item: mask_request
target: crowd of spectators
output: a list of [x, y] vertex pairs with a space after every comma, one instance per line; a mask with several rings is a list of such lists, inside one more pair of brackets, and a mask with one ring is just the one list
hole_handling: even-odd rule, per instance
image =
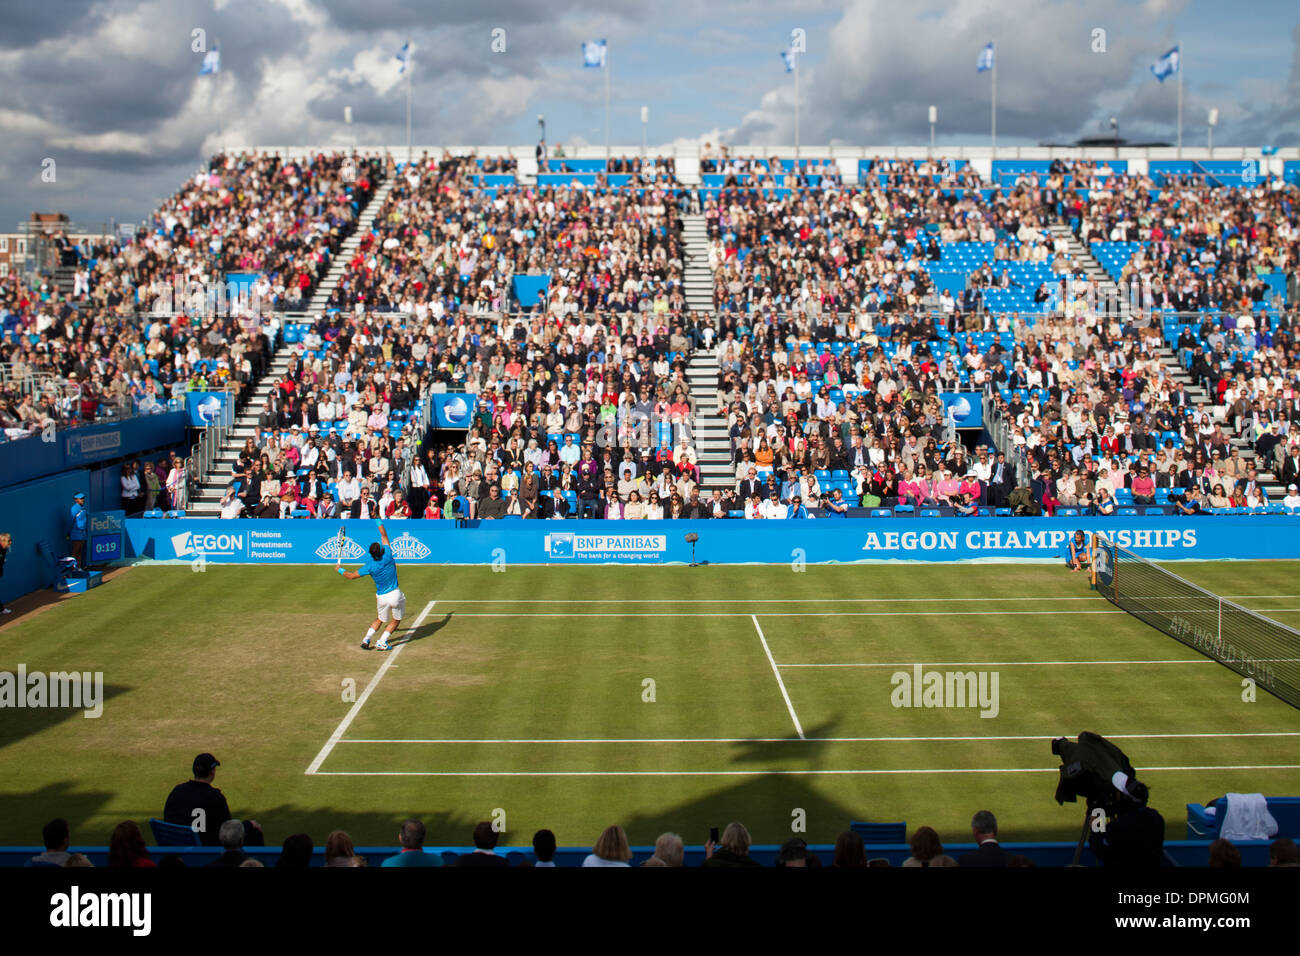
[[[337, 153], [284, 163], [277, 156], [218, 155], [159, 208], [148, 225], [128, 239], [87, 240], [64, 251], [77, 264], [73, 287], [66, 295], [51, 279], [28, 281], [15, 273], [0, 280], [0, 361], [7, 366], [0, 411], [5, 437], [12, 439], [44, 431], [51, 421], [58, 425], [85, 423], [105, 417], [162, 410], [187, 390], [227, 389], [237, 402], [269, 363], [268, 311], [303, 307], [384, 172], [381, 161]], [[258, 273], [249, 298], [261, 311], [218, 306], [215, 291], [229, 273]]]
[[[450, 314], [495, 315], [511, 310], [513, 275], [551, 277], [542, 305], [553, 314], [607, 310], [615, 313], [680, 311], [685, 306], [682, 289], [683, 260], [679, 206], [672, 192], [665, 189], [601, 189], [519, 186], [490, 189], [473, 188], [465, 178], [475, 168], [468, 157], [446, 157], [413, 162], [401, 172], [367, 236], [331, 296], [328, 307], [352, 312], [401, 311], [437, 318]], [[531, 310], [538, 302], [524, 302], [521, 307]]]
[[[427, 831], [423, 821], [410, 817], [398, 827], [396, 851], [378, 863], [383, 867], [555, 868], [558, 845], [554, 831], [541, 828], [532, 837], [530, 850], [500, 847], [498, 830], [490, 821], [479, 822], [472, 831], [472, 849], [436, 852], [426, 847]], [[917, 826], [908, 840], [910, 855], [899, 864], [905, 868], [1035, 868], [1031, 858], [1002, 848], [995, 814], [983, 809], [972, 816], [970, 838], [975, 847], [957, 857], [947, 854], [938, 832], [930, 826]], [[183, 784], [175, 790], [187, 789], [183, 799], [168, 798], [169, 810], [174, 801], [202, 810], [210, 825], [203, 831], [204, 843], [223, 851], [205, 864], [209, 868], [263, 867], [262, 854], [250, 855], [246, 848], [266, 846], [261, 825], [232, 817], [224, 797], [210, 785], [210, 776]], [[1163, 865], [1163, 817], [1145, 806], [1115, 817], [1114, 828], [1092, 842], [1092, 851], [1102, 867], [1124, 870], [1156, 870]], [[831, 849], [815, 849], [799, 836], [785, 840], [774, 857], [777, 868], [863, 868], [892, 866], [888, 857], [869, 858], [869, 849], [859, 832], [849, 829], [840, 833]], [[155, 860], [136, 821], [128, 820], [116, 825], [109, 840], [107, 864], [112, 868], [185, 867], [178, 853], [158, 847]], [[755, 868], [764, 865], [751, 854], [752, 836], [741, 822], [731, 822], [714, 841], [705, 842], [702, 868]], [[58, 817], [43, 827], [44, 850], [25, 865], [38, 868], [85, 867], [94, 865], [84, 853], [71, 852], [71, 830], [67, 821]], [[605, 827], [580, 865], [584, 868], [630, 868], [637, 858], [621, 825]], [[327, 868], [357, 868], [371, 865], [345, 830], [333, 830], [326, 836], [319, 864]], [[294, 833], [283, 840], [275, 868], [306, 868], [318, 864], [315, 844], [309, 833]], [[685, 867], [687, 845], [680, 835], [666, 831], [655, 840], [653, 852], [636, 864], [642, 867]], [[1241, 853], [1231, 841], [1220, 838], [1209, 844], [1206, 865], [1212, 868], [1241, 868]], [[1281, 837], [1269, 845], [1269, 868], [1300, 867], [1300, 851], [1293, 840]], [[1144, 826], [1143, 814], [1149, 814], [1157, 826]], [[191, 817], [175, 825], [188, 828]]]

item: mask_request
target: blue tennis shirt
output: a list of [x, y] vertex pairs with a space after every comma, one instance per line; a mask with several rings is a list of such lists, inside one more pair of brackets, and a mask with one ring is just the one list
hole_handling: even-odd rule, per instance
[[357, 572], [359, 576], [371, 576], [375, 585], [377, 595], [387, 594], [398, 589], [397, 571], [391, 549], [385, 545], [382, 555], [377, 561], [368, 555], [365, 563]]

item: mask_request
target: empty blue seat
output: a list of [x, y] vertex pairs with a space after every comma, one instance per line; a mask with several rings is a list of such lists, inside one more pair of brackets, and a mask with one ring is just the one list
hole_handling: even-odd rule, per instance
[[1147, 507], [1144, 512], [1145, 515], [1150, 516], [1160, 516], [1165, 514], [1164, 508], [1159, 507]]
[[159, 519], [164, 517], [164, 512], [160, 509], [153, 509], [143, 513], [143, 518], [155, 518]]
[[153, 833], [157, 846], [202, 846], [200, 834], [188, 826], [169, 823], [151, 817], [148, 822]]
[[936, 518], [941, 516], [940, 510], [931, 508], [932, 509], [923, 509], [920, 513], [920, 517], [927, 518]]
[[1118, 509], [1118, 514], [1121, 516], [1137, 516], [1138, 512], [1135, 507], [1127, 507]]
[[1079, 517], [1079, 510], [1076, 508], [1061, 508], [1056, 511], [1057, 517]]
[[895, 515], [910, 515], [915, 513], [915, 509], [914, 506], [908, 505], [898, 505], [893, 509]]
[[1012, 512], [1010, 508], [997, 508], [995, 512], [995, 516], [1001, 517], [1012, 516]]
[[887, 508], [875, 508], [870, 511], [870, 516], [874, 518], [883, 517], [887, 518], [893, 516], [893, 512]]

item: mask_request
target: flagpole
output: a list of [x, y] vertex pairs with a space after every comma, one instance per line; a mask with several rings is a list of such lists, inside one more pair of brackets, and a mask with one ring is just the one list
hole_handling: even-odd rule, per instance
[[1177, 97], [1177, 140], [1178, 158], [1181, 158], [1183, 118], [1183, 66], [1182, 61], [1183, 53], [1180, 42], [1178, 46], [1178, 67], [1177, 72], [1178, 76]]
[[799, 111], [799, 69], [798, 60], [796, 56], [794, 68], [795, 102], [794, 116], [795, 122], [795, 157], [799, 158], [800, 134]]
[[407, 150], [407, 162], [408, 166], [412, 162], [411, 105], [412, 99], [411, 66], [408, 48], [408, 58], [405, 66], [406, 80], [406, 128]]
[[605, 62], [604, 66], [605, 80], [605, 155], [607, 169], [610, 156], [610, 68], [608, 53], [608, 48], [606, 43], [605, 52]]
[[996, 51], [995, 47], [992, 66], [992, 108], [991, 131], [991, 144], [994, 155], [996, 151], [996, 74], [997, 76], [996, 66], [997, 60]]

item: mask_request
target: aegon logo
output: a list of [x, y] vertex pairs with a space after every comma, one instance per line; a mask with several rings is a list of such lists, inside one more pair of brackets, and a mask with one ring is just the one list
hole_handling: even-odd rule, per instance
[[432, 553], [430, 548], [414, 537], [408, 532], [404, 532], [401, 536], [391, 541], [390, 545], [393, 556], [398, 559], [407, 560], [420, 560], [426, 558]]
[[[969, 550], [1005, 550], [1058, 551], [1071, 533], [1060, 529], [1035, 531], [972, 530], [964, 533], [953, 531], [868, 532], [862, 551], [909, 551], [958, 550], [960, 540]], [[1122, 547], [1140, 549], [1181, 547], [1194, 548], [1197, 543], [1197, 530], [1189, 528], [1185, 530], [1162, 529], [1118, 530], [1105, 529], [1105, 533]], [[1084, 527], [1085, 535], [1092, 531]]]
[[170, 538], [177, 558], [181, 558], [196, 555], [234, 554], [244, 549], [244, 536], [240, 534], [212, 534], [185, 532]]
[[[315, 550], [315, 554], [319, 557], [326, 560], [337, 560], [339, 556], [339, 549], [336, 535], [325, 541], [322, 545]], [[367, 552], [362, 546], [350, 538], [346, 538], [342, 547], [342, 558], [349, 560], [359, 559]]]

